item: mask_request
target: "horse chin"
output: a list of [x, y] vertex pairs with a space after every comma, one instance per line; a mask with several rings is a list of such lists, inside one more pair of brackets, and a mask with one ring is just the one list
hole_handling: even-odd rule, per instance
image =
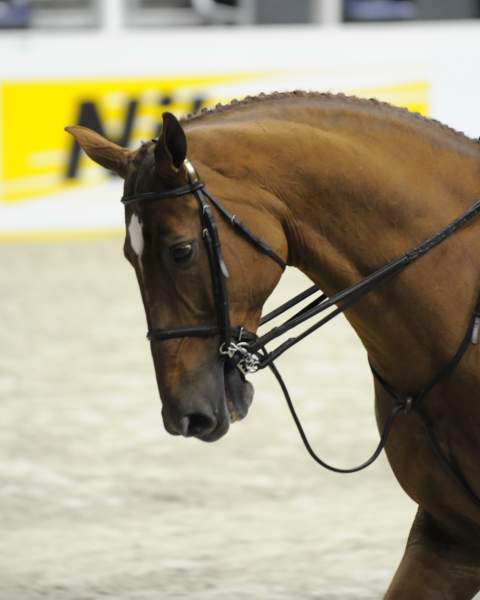
[[246, 416], [253, 399], [254, 391], [253, 385], [245, 379], [244, 375], [232, 364], [226, 362], [224, 370], [225, 392], [225, 397], [229, 418], [231, 423], [241, 420]]

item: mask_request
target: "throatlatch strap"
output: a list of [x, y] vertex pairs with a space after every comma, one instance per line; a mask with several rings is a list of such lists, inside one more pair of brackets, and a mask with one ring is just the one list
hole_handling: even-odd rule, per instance
[[220, 213], [233, 227], [238, 232], [246, 239], [250, 241], [262, 253], [267, 255], [278, 264], [283, 269], [287, 268], [285, 261], [276, 254], [270, 246], [269, 246], [258, 237], [234, 215], [229, 212], [220, 202], [205, 189], [203, 193], [205, 194]]

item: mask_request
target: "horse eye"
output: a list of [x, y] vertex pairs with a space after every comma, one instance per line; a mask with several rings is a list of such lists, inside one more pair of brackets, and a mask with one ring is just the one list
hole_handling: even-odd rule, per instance
[[187, 244], [176, 245], [170, 249], [171, 255], [174, 261], [178, 263], [183, 262], [187, 260], [192, 256], [193, 250], [193, 243], [185, 243]]

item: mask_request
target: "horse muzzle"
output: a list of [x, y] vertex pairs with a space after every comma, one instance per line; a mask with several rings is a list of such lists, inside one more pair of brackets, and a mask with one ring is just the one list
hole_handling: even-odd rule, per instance
[[176, 399], [170, 398], [168, 402], [164, 402], [162, 413], [165, 428], [169, 434], [196, 438], [206, 442], [216, 441], [226, 434], [231, 423], [243, 419], [247, 414], [253, 399], [254, 390], [252, 385], [236, 367], [234, 363], [227, 360], [222, 362], [223, 369], [219, 369], [218, 376], [223, 380], [219, 382], [208, 391], [204, 390], [199, 394], [199, 389], [183, 389], [181, 394]]

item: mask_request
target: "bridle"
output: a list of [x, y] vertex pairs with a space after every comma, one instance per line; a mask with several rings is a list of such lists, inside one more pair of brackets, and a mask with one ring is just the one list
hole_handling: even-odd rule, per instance
[[[190, 337], [209, 337], [218, 336], [220, 340], [220, 351], [223, 356], [232, 352], [234, 345], [243, 348], [246, 342], [256, 339], [256, 335], [241, 327], [232, 327], [230, 319], [229, 299], [226, 282], [229, 277], [229, 272], [224, 259], [215, 219], [212, 210], [212, 205], [216, 207], [220, 213], [231, 225], [238, 232], [256, 247], [258, 251], [268, 256], [284, 269], [286, 264], [270, 247], [257, 237], [233, 215], [228, 212], [205, 188], [192, 164], [189, 160], [184, 160], [184, 167], [189, 181], [187, 185], [163, 192], [150, 192], [124, 196], [121, 201], [125, 206], [138, 202], [150, 202], [193, 194], [198, 201], [203, 242], [207, 252], [210, 269], [217, 320], [217, 324], [194, 326], [185, 328], [165, 329], [152, 329], [148, 331], [147, 338], [151, 341], [163, 341], [177, 338]], [[242, 370], [244, 362], [239, 360], [236, 365]], [[251, 360], [249, 356], [245, 364]], [[245, 372], [250, 372], [246, 367]]]
[[[121, 202], [127, 206], [136, 203], [154, 202], [193, 194], [198, 203], [203, 242], [208, 256], [217, 322], [212, 324], [170, 329], [150, 329], [146, 337], [153, 342], [189, 337], [219, 337], [219, 353], [223, 359], [238, 368], [244, 376], [269, 367], [280, 385], [295, 423], [307, 450], [314, 460], [326, 469], [340, 473], [353, 473], [364, 469], [376, 460], [385, 446], [394, 421], [399, 414], [417, 413], [423, 423], [435, 454], [446, 471], [474, 503], [480, 506], [480, 499], [467, 482], [457, 466], [448, 458], [438, 442], [433, 431], [433, 426], [423, 406], [423, 399], [439, 382], [452, 373], [471, 344], [478, 344], [480, 329], [480, 297], [477, 302], [463, 339], [453, 357], [419, 393], [406, 395], [395, 389], [371, 366], [374, 376], [394, 402], [392, 411], [385, 423], [378, 446], [370, 458], [358, 466], [348, 469], [334, 467], [320, 459], [309, 443], [295, 410], [288, 390], [275, 364], [275, 360], [293, 346], [359, 301], [365, 295], [427, 253], [468, 223], [480, 213], [480, 201], [475, 202], [469, 209], [437, 233], [399, 258], [388, 263], [351, 286], [329, 297], [321, 293], [317, 286], [312, 286], [261, 318], [260, 325], [264, 325], [309, 298], [318, 295], [282, 324], [259, 336], [240, 326], [233, 327], [230, 320], [229, 297], [226, 282], [229, 277], [229, 272], [223, 257], [221, 244], [212, 207], [216, 209], [223, 219], [240, 235], [284, 270], [287, 264], [277, 253], [223, 206], [207, 189], [189, 160], [185, 158], [184, 167], [188, 180], [187, 184], [170, 190], [123, 195]], [[266, 350], [266, 345], [293, 329], [330, 308], [334, 309], [298, 335], [289, 338], [271, 351]]]

